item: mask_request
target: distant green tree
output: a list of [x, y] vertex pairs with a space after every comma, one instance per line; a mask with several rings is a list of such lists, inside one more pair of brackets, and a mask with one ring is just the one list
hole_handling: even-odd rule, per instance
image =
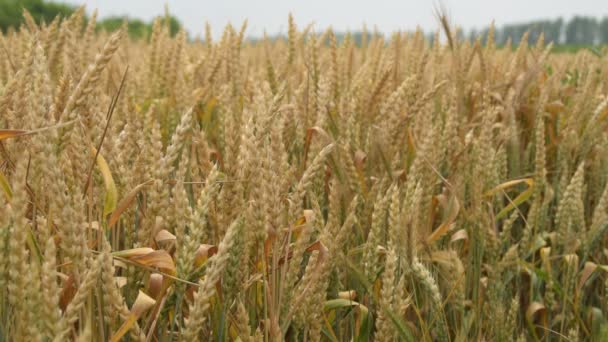
[[547, 34], [546, 39], [547, 42], [552, 42], [555, 44], [559, 44], [562, 42], [563, 20], [562, 18], [558, 18], [550, 23], [546, 29]]
[[168, 20], [170, 33], [173, 36], [178, 33], [182, 26], [181, 22], [174, 16], [166, 16], [166, 14], [163, 18], [164, 23], [166, 24], [167, 19]]
[[68, 16], [74, 12], [75, 8], [69, 5], [51, 2], [47, 2], [40, 0], [0, 0], [0, 29], [5, 32], [9, 27], [17, 28], [23, 21], [23, 9], [27, 9], [35, 20], [39, 23], [43, 22], [50, 23], [57, 15]]
[[529, 43], [533, 43], [537, 41], [540, 37], [541, 33], [545, 34], [544, 35], [544, 39], [546, 43], [551, 42], [558, 44], [560, 43], [563, 21], [560, 17], [556, 20], [541, 20], [532, 22], [528, 24], [530, 33], [529, 36]]
[[[10, 28], [17, 28], [24, 22], [23, 13], [24, 8], [30, 13], [37, 23], [50, 22], [57, 16], [68, 17], [77, 9], [73, 6], [55, 2], [39, 0], [0, 0], [0, 29], [4, 32]], [[135, 39], [144, 38], [148, 35], [151, 30], [151, 24], [138, 19], [132, 19], [125, 16], [114, 16], [97, 21], [97, 29], [103, 29], [109, 32], [114, 31], [122, 27], [126, 20], [129, 35]], [[180, 21], [175, 17], [166, 13], [161, 19], [169, 26], [171, 35], [175, 35], [182, 27]], [[85, 15], [85, 20], [89, 19]]]
[[600, 42], [603, 44], [608, 44], [608, 16], [607, 16], [602, 19], [602, 20], [599, 25], [599, 34]]
[[574, 18], [568, 22], [566, 26], [565, 33], [565, 40], [566, 44], [578, 44], [579, 42], [579, 35], [578, 33], [580, 29], [581, 22], [578, 18]]
[[597, 21], [595, 18], [587, 17], [576, 16], [570, 20], [566, 26], [566, 32], [565, 30], [566, 40], [566, 44], [581, 45], [591, 45], [596, 42], [597, 34]]
[[[550, 20], [538, 20], [524, 23], [508, 24], [495, 29], [495, 43], [500, 46], [505, 44], [510, 38], [513, 45], [517, 45], [521, 43], [521, 38], [525, 32], [529, 31], [528, 43], [532, 44], [536, 42], [542, 31], [546, 43], [552, 42], [556, 45], [560, 45], [587, 46], [599, 44], [608, 44], [608, 16], [600, 20], [593, 17], [575, 16], [570, 21], [565, 21], [561, 18]], [[482, 36], [487, 38], [489, 29], [486, 27], [480, 31]]]
[[[356, 46], [361, 46], [364, 39], [363, 40], [363, 35], [368, 33], [364, 33], [359, 31], [360, 32], [353, 32], [352, 34], [353, 40]], [[369, 37], [368, 40], [369, 42]]]
[[[152, 24], [138, 19], [130, 19], [125, 16], [115, 16], [106, 18], [98, 22], [98, 28], [110, 32], [117, 30], [123, 27], [126, 23], [128, 32], [131, 37], [135, 39], [145, 38], [149, 35], [152, 29]], [[178, 19], [173, 16], [167, 17], [165, 16], [160, 18], [166, 26], [167, 20], [168, 20], [170, 33], [173, 37], [182, 27], [182, 26]]]
[[142, 21], [138, 19], [129, 19], [123, 16], [114, 16], [103, 19], [97, 23], [97, 28], [110, 32], [120, 29], [126, 23], [129, 36], [135, 39], [146, 38], [151, 30], [151, 25]]
[[526, 23], [527, 24], [519, 24], [505, 25], [502, 30], [502, 34], [500, 34], [500, 45], [504, 44], [510, 38], [512, 39], [512, 43], [516, 45], [519, 44], [524, 33], [528, 30], [530, 25]]

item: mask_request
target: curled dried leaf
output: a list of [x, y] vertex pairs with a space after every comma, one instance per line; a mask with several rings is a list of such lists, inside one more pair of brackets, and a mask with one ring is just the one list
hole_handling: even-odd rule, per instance
[[137, 248], [119, 251], [112, 252], [112, 256], [119, 257], [128, 259], [133, 257], [142, 256], [150, 253], [154, 251], [154, 249], [147, 247], [140, 247], [142, 248]]
[[153, 298], [158, 298], [158, 297], [162, 292], [163, 281], [163, 277], [162, 275], [157, 273], [152, 273], [150, 277], [148, 285], [148, 291], [149, 295]]
[[450, 240], [451, 244], [452, 243], [459, 241], [464, 241], [465, 243], [468, 242], [468, 234], [465, 229], [460, 229], [453, 234]]
[[565, 106], [564, 105], [560, 100], [557, 100], [546, 104], [544, 110], [549, 113], [555, 115], [565, 110]]
[[577, 286], [577, 291], [579, 294], [581, 290], [585, 284], [589, 279], [597, 268], [598, 268], [597, 264], [593, 263], [594, 262], [587, 261], [585, 264], [581, 274], [580, 279]]
[[430, 234], [427, 239], [427, 243], [430, 244], [437, 241], [449, 231], [452, 227], [455, 221], [460, 209], [460, 205], [458, 200], [454, 195], [449, 202], [443, 206], [447, 213], [446, 217], [439, 227]]
[[127, 284], [127, 277], [119, 276], [121, 277], [114, 277], [116, 284], [119, 289], [123, 287]]
[[147, 311], [152, 308], [156, 304], [155, 300], [140, 290], [139, 293], [131, 309], [130, 315], [128, 317], [119, 329], [112, 335], [111, 340], [112, 342], [116, 342], [120, 341], [123, 336], [130, 330], [138, 319]]
[[154, 267], [172, 275], [176, 275], [176, 268], [175, 264], [173, 260], [167, 251], [163, 250], [156, 250], [147, 254], [134, 257], [130, 258], [130, 260], [139, 264], [146, 266]]
[[157, 234], [155, 238], [155, 240], [157, 243], [166, 242], [176, 241], [176, 236], [168, 231], [164, 229], [161, 229]]
[[563, 256], [564, 262], [571, 267], [578, 267], [579, 258], [578, 255], [574, 254], [568, 254]]
[[531, 303], [526, 310], [526, 318], [530, 323], [538, 322], [542, 324], [547, 329], [547, 310], [544, 304], [536, 301]]
[[218, 247], [214, 245], [205, 244], [201, 244], [197, 250], [195, 257], [195, 262], [194, 260], [195, 267], [199, 267], [203, 265], [210, 257], [217, 253], [218, 249]]
[[151, 183], [151, 181], [144, 183], [138, 185], [129, 192], [118, 204], [115, 209], [112, 213], [108, 221], [108, 227], [114, 226], [118, 221], [121, 215], [133, 202], [137, 195], [143, 188]]
[[364, 151], [358, 150], [355, 153], [354, 158], [354, 162], [357, 169], [357, 170], [362, 171], [364, 168], [365, 163], [367, 160], [367, 155]]
[[93, 147], [91, 147], [91, 152], [93, 156], [97, 156], [96, 162], [99, 169], [102, 175], [106, 190], [103, 213], [104, 217], [112, 212], [116, 209], [117, 197], [117, 190], [112, 174], [108, 165], [104, 157]]
[[342, 291], [338, 292], [338, 297], [341, 299], [351, 300], [355, 300], [357, 296], [357, 294], [355, 290], [351, 290], [347, 291]]

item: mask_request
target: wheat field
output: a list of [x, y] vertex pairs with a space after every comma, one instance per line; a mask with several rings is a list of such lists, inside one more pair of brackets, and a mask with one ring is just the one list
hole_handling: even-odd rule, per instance
[[123, 32], [96, 32], [94, 17], [85, 22], [83, 10], [40, 26], [25, 12], [25, 25], [0, 37], [0, 341], [561, 341], [603, 340], [608, 332], [608, 241], [608, 58], [588, 51], [557, 55], [541, 37], [536, 44], [496, 47], [491, 30], [487, 40], [463, 41], [444, 16], [433, 44], [421, 32], [383, 36], [366, 32], [358, 45], [350, 35], [339, 41], [331, 29], [319, 32], [312, 26], [298, 27], [290, 15], [287, 39], [246, 41], [246, 26], [228, 26], [216, 41], [208, 27], [204, 40], [192, 40], [182, 31], [172, 37], [163, 19], [157, 19], [148, 38], [134, 41]]

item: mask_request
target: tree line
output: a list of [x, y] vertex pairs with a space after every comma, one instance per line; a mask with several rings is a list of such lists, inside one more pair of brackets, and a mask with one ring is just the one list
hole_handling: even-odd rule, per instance
[[[535, 42], [542, 32], [546, 41], [559, 45], [567, 45], [584, 46], [602, 44], [608, 44], [608, 15], [600, 19], [586, 16], [575, 16], [569, 20], [559, 18], [552, 20], [536, 20], [522, 23], [510, 24], [494, 28], [495, 42], [499, 45], [505, 45], [510, 38], [513, 45], [518, 45], [525, 32], [529, 32], [528, 37], [530, 43]], [[57, 16], [70, 16], [77, 8], [70, 5], [56, 2], [39, 0], [0, 0], [0, 28], [3, 32], [21, 25], [24, 19], [22, 13], [25, 8], [38, 23], [49, 23]], [[146, 37], [151, 31], [152, 23], [122, 16], [106, 17], [97, 21], [97, 28], [111, 32], [125, 25], [131, 37], [136, 38]], [[490, 26], [479, 30], [474, 29], [467, 32], [459, 31], [460, 37], [473, 40], [480, 36], [485, 40], [489, 34]], [[171, 31], [174, 35], [181, 27], [181, 23], [174, 17], [167, 14], [166, 17], [170, 22]], [[368, 34], [367, 32], [352, 32], [351, 36], [356, 44], [360, 44]], [[338, 41], [343, 38], [344, 34], [337, 33]], [[427, 36], [431, 41], [434, 35], [430, 32]], [[280, 35], [273, 38], [282, 38]]]
[[[35, 21], [39, 24], [52, 22], [57, 16], [66, 17], [77, 11], [77, 7], [67, 4], [49, 1], [37, 0], [0, 0], [0, 29], [4, 32], [18, 28], [24, 21], [23, 11], [27, 10]], [[112, 16], [97, 21], [97, 29], [110, 32], [118, 29], [123, 26], [126, 26], [130, 36], [134, 38], [142, 38], [148, 35], [152, 28], [152, 23], [123, 16]], [[167, 14], [165, 17], [170, 23], [170, 28], [172, 35], [178, 32], [182, 25], [175, 17]], [[85, 20], [90, 19], [85, 16]]]
[[[468, 40], [473, 42], [479, 37], [484, 45], [493, 27], [494, 42], [499, 46], [503, 46], [510, 42], [514, 46], [519, 45], [526, 31], [529, 45], [535, 43], [542, 33], [546, 43], [551, 42], [555, 45], [575, 49], [597, 45], [608, 45], [608, 15], [601, 19], [583, 16], [574, 16], [571, 20], [566, 20], [559, 18], [552, 20], [536, 20], [522, 23], [508, 24], [500, 27], [489, 26], [480, 30], [476, 29], [465, 31], [459, 28], [455, 33], [460, 40]], [[366, 41], [370, 41], [374, 35], [385, 36], [384, 34], [375, 30], [370, 32], [364, 25], [363, 30], [351, 32], [335, 32], [337, 42], [341, 43], [347, 36], [358, 46], [364, 45]], [[420, 31], [431, 44], [435, 38], [436, 32], [428, 31]], [[287, 40], [286, 34], [279, 34], [266, 37], [271, 40]], [[261, 41], [260, 37], [249, 38], [250, 43]], [[316, 32], [319, 36], [323, 34]]]
[[[575, 16], [569, 20], [559, 18], [552, 20], [537, 20], [528, 22], [513, 24], [509, 24], [495, 28], [495, 40], [498, 45], [505, 45], [510, 38], [513, 45], [519, 44], [525, 32], [529, 32], [528, 38], [530, 43], [535, 42], [539, 37], [541, 33], [544, 33], [544, 39], [548, 42], [552, 42], [557, 45], [589, 45], [608, 44], [608, 15], [600, 19], [594, 17], [582, 16]], [[486, 38], [491, 28], [487, 27], [482, 30], [471, 30], [469, 33], [469, 39], [474, 39], [479, 36]]]

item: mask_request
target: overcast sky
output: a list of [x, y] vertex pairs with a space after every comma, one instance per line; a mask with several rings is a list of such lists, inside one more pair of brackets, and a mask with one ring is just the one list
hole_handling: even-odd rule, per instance
[[91, 0], [64, 0], [64, 2], [75, 4], [85, 4], [88, 12], [97, 9], [100, 16], [122, 15], [147, 20], [164, 13], [164, 4], [168, 3], [170, 12], [178, 18], [193, 36], [203, 33], [206, 20], [210, 23], [215, 36], [219, 36], [224, 26], [229, 22], [239, 27], [244, 19], [248, 19], [248, 36], [260, 36], [265, 29], [269, 34], [286, 33], [287, 19], [289, 11], [293, 13], [297, 25], [301, 28], [314, 21], [316, 30], [320, 31], [331, 25], [337, 31], [358, 30], [365, 22], [371, 30], [375, 25], [382, 32], [388, 33], [398, 30], [413, 30], [418, 25], [425, 30], [436, 30], [438, 25], [433, 13], [435, 4], [440, 3], [447, 9], [453, 22], [466, 30], [485, 27], [493, 20], [500, 26], [507, 23], [515, 23], [529, 20], [562, 17], [567, 19], [577, 14], [600, 17], [608, 14], [608, 0], [444, 0], [440, 2], [431, 0], [304, 0], [293, 1], [281, 0]]

